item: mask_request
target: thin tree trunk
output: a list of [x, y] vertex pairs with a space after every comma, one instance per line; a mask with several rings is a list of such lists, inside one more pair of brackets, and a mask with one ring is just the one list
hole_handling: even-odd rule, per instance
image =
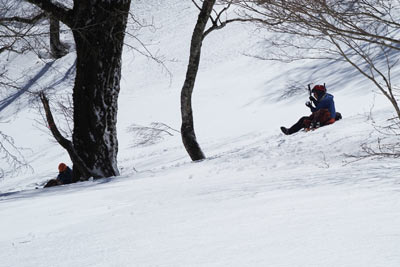
[[[44, 108], [47, 122], [51, 132], [52, 132], [53, 136], [56, 140], [63, 148], [67, 150], [68, 153], [75, 168], [82, 174], [81, 176], [89, 178], [92, 175], [82, 160], [78, 155], [73, 147], [72, 142], [64, 137], [62, 135], [59, 131], [55, 123], [50, 107], [49, 102], [45, 94], [42, 91], [39, 95]], [[73, 182], [79, 181], [79, 177], [73, 177]]]
[[186, 78], [181, 93], [181, 113], [182, 119], [181, 132], [182, 140], [186, 150], [193, 161], [201, 160], [205, 158], [205, 157], [197, 141], [194, 129], [192, 102], [192, 95], [200, 61], [201, 49], [205, 28], [216, 0], [204, 0], [198, 19], [193, 32], [191, 43], [189, 61], [187, 69]]
[[67, 50], [65, 46], [61, 43], [60, 38], [60, 23], [57, 19], [50, 15], [49, 17], [50, 23], [50, 50], [53, 57], [57, 59], [62, 57], [66, 55], [67, 54]]

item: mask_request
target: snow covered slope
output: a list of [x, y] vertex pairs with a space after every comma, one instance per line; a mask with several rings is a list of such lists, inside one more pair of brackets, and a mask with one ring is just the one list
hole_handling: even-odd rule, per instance
[[[41, 119], [36, 109], [28, 105], [33, 99], [28, 93], [23, 95], [0, 112], [1, 130], [13, 136], [18, 146], [30, 148], [23, 152], [34, 170], [0, 179], [0, 266], [291, 266], [400, 266], [400, 176], [398, 159], [368, 159], [354, 162], [344, 154], [358, 154], [363, 143], [373, 144], [379, 136], [371, 122], [383, 123], [393, 113], [387, 101], [373, 91], [373, 86], [345, 65], [311, 61], [292, 64], [260, 61], [244, 55], [258, 50], [262, 35], [250, 25], [235, 25], [213, 33], [205, 39], [200, 69], [193, 96], [195, 127], [199, 142], [208, 158], [198, 163], [191, 162], [183, 147], [178, 130], [180, 126], [179, 97], [185, 74], [191, 35], [197, 16], [197, 11], [190, 1], [134, 1], [140, 19], [154, 19], [155, 31], [150, 28], [141, 30], [139, 36], [153, 52], [164, 58], [170, 75], [162, 66], [130, 50], [125, 49], [122, 87], [119, 104], [119, 164], [122, 176], [47, 189], [34, 188], [56, 175], [58, 162], [70, 163], [67, 154], [51, 139], [45, 128], [36, 122]], [[291, 97], [282, 97], [286, 88], [294, 83], [304, 87], [308, 82], [327, 83], [329, 91], [334, 94], [337, 108], [344, 116], [344, 120], [312, 132], [285, 136], [278, 130], [281, 125], [289, 126], [308, 112], [303, 103], [308, 99], [306, 90]], [[10, 59], [10, 68], [26, 76], [25, 84], [35, 79], [29, 90], [52, 86], [60, 96], [72, 90], [75, 56], [71, 53], [55, 63], [39, 61], [32, 55]], [[137, 132], [139, 126], [149, 126], [155, 122], [167, 125], [170, 134], [160, 135], [147, 141], [148, 131]], [[128, 44], [136, 45], [133, 39], [127, 39]]]

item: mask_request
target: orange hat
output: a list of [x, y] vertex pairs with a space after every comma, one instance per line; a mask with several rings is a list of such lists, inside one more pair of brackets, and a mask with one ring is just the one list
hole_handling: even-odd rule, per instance
[[59, 172], [62, 172], [66, 170], [67, 169], [67, 165], [64, 163], [60, 163], [58, 167]]

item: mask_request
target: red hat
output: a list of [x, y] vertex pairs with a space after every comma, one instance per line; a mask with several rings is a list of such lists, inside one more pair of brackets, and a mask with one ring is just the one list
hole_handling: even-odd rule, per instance
[[62, 172], [66, 170], [67, 169], [67, 165], [64, 163], [60, 163], [58, 167], [59, 172]]
[[326, 91], [326, 89], [324, 85], [315, 85], [312, 90], [312, 92], [316, 92], [319, 91], [325, 93]]

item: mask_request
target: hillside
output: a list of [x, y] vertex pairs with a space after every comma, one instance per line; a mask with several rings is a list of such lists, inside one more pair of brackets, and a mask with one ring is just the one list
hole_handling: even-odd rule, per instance
[[[42, 119], [30, 92], [46, 87], [53, 88], [58, 98], [69, 94], [73, 85], [75, 56], [73, 51], [59, 61], [40, 60], [33, 54], [20, 55], [9, 59], [8, 68], [16, 77], [23, 76], [27, 92], [0, 111], [1, 130], [12, 136], [18, 146], [26, 148], [23, 152], [32, 169], [4, 177], [0, 182], [0, 266], [276, 266], [399, 266], [400, 219], [399, 202], [400, 179], [398, 159], [385, 158], [355, 160], [345, 155], [360, 155], [362, 144], [375, 145], [381, 134], [373, 127], [384, 124], [393, 112], [388, 101], [375, 91], [373, 85], [342, 62], [304, 61], [289, 64], [259, 60], [248, 55], [262, 51], [264, 33], [253, 26], [244, 24], [231, 25], [208, 36], [204, 43], [200, 69], [193, 96], [196, 135], [208, 159], [194, 164], [183, 148], [179, 133], [180, 117], [179, 97], [187, 65], [190, 40], [197, 13], [190, 1], [135, 1], [139, 18], [154, 22], [154, 27], [141, 29], [136, 35], [156, 55], [164, 59], [165, 67], [127, 47], [138, 45], [133, 38], [128, 38], [123, 58], [123, 71], [118, 115], [119, 161], [121, 176], [46, 189], [35, 189], [56, 175], [58, 162], [71, 163], [66, 152], [57, 145], [41, 123]], [[281, 125], [289, 126], [309, 112], [304, 103], [308, 97], [306, 86], [310, 82], [327, 84], [328, 89], [335, 97], [336, 108], [345, 117], [331, 126], [286, 137], [279, 131]], [[149, 137], [154, 131], [137, 131], [141, 127], [149, 127], [154, 123], [161, 123], [169, 133]], [[291, 96], [284, 95], [287, 88], [294, 85], [304, 89]]]

